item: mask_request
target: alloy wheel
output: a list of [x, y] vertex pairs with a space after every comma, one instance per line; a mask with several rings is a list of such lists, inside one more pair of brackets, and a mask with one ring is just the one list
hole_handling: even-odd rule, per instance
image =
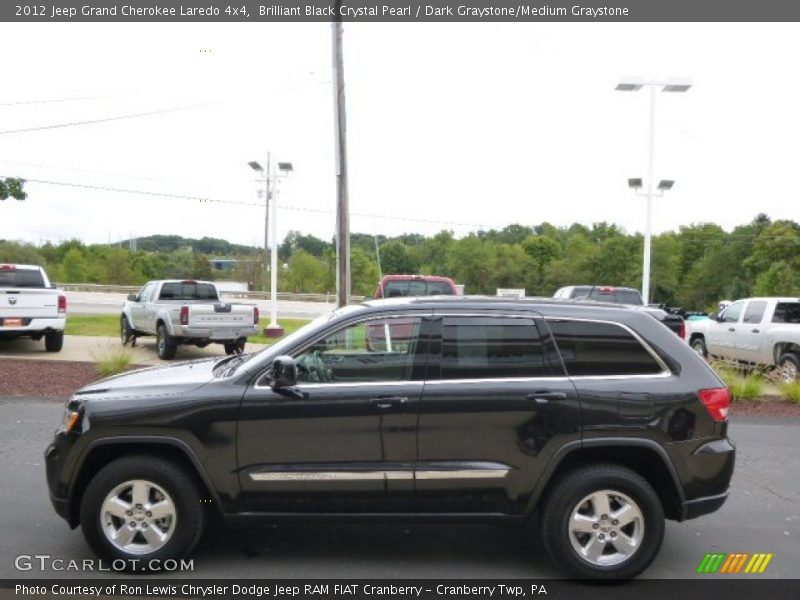
[[102, 504], [100, 514], [101, 528], [108, 542], [119, 550], [132, 554], [148, 554], [158, 551], [169, 541], [175, 530], [177, 519], [177, 513], [174, 501], [164, 489], [153, 482], [137, 479], [119, 484], [108, 494]]

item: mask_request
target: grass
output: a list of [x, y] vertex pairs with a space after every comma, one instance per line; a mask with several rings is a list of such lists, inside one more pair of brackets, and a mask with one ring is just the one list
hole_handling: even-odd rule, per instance
[[791, 402], [796, 403], [800, 403], [800, 381], [795, 381], [793, 382], [785, 382], [780, 385], [780, 389], [783, 395]]
[[730, 389], [733, 401], [754, 400], [759, 400], [763, 396], [765, 389], [765, 383], [761, 374], [754, 372], [746, 373], [734, 366], [726, 363], [714, 361], [711, 365]]
[[[69, 335], [119, 337], [119, 315], [99, 315], [95, 316], [77, 315], [68, 317], [65, 333]], [[281, 338], [268, 338], [262, 335], [263, 330], [269, 323], [269, 318], [262, 318], [259, 325], [259, 335], [248, 337], [248, 342], [260, 344], [271, 344]], [[279, 323], [285, 330], [285, 335], [289, 335], [310, 321], [303, 319], [290, 319], [279, 319]]]
[[105, 351], [102, 355], [94, 357], [96, 362], [95, 367], [98, 374], [102, 377], [107, 377], [121, 373], [129, 369], [132, 363], [131, 353], [125, 348], [120, 347]]

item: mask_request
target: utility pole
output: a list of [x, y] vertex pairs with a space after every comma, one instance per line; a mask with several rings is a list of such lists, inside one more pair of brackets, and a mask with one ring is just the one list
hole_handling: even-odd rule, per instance
[[[332, 43], [334, 108], [336, 121], [335, 144], [337, 203], [337, 230], [336, 239], [337, 261], [337, 307], [349, 305], [351, 288], [350, 265], [350, 236], [347, 173], [345, 86], [342, 47], [342, 38], [343, 32], [341, 18], [337, 16], [332, 23]], [[343, 0], [336, 0], [336, 16]]]
[[269, 243], [270, 237], [269, 232], [270, 210], [270, 197], [271, 193], [270, 178], [271, 153], [268, 150], [267, 157], [267, 161], [265, 179], [265, 229], [264, 248], [265, 252], [264, 259], [264, 291], [266, 295], [269, 278], [268, 273], [270, 261], [270, 248]]

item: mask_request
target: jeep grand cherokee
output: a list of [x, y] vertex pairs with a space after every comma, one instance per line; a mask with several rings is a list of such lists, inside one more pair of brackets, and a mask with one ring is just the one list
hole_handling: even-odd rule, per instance
[[[636, 576], [652, 562], [662, 544], [665, 518], [680, 521], [714, 511], [726, 501], [735, 452], [726, 435], [729, 392], [708, 365], [674, 334], [643, 312], [617, 306], [542, 299], [439, 297], [375, 301], [327, 314], [260, 353], [146, 369], [107, 379], [81, 389], [67, 403], [63, 421], [46, 453], [47, 478], [55, 510], [73, 527], [81, 525], [88, 544], [107, 559], [162, 559], [187, 555], [201, 536], [208, 511], [215, 511], [229, 522], [311, 516], [335, 520], [412, 518], [458, 521], [476, 519], [519, 524], [538, 518], [546, 549], [571, 577], [620, 579]], [[402, 340], [391, 340], [394, 325], [405, 331]], [[375, 329], [383, 332], [381, 343], [375, 343]]]

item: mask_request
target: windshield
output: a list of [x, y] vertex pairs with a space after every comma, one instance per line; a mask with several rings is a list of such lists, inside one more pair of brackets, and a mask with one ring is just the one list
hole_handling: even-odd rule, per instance
[[45, 283], [41, 271], [37, 269], [0, 269], [0, 287], [24, 288], [46, 288]]

